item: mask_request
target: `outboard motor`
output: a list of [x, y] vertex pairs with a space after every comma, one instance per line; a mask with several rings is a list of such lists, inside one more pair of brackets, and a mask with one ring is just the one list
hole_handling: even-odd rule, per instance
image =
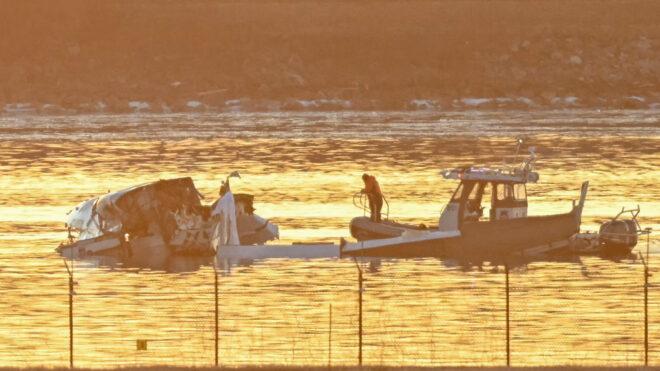
[[636, 223], [632, 220], [613, 220], [600, 225], [599, 238], [601, 242], [606, 248], [631, 250], [637, 243], [638, 237]]
[[[637, 218], [640, 210], [638, 205], [636, 209], [631, 209], [627, 210], [624, 208], [611, 220], [604, 223], [600, 226], [598, 238], [600, 243], [605, 250], [614, 251], [621, 251], [630, 252], [636, 245], [638, 241], [638, 236], [641, 231]], [[631, 219], [618, 219], [621, 215], [629, 212], [631, 215]]]

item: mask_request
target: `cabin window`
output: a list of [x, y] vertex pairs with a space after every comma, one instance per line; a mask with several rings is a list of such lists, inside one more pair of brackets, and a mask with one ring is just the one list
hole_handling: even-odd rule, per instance
[[514, 195], [516, 200], [521, 201], [525, 201], [526, 199], [526, 188], [524, 183], [518, 183], [514, 185]]
[[468, 199], [472, 200], [479, 201], [480, 197], [479, 188], [480, 188], [480, 184], [475, 184], [472, 189], [468, 198]]
[[462, 183], [460, 183], [454, 194], [451, 200], [457, 202], [460, 201], [464, 188], [464, 184]]
[[513, 191], [512, 186], [511, 184], [499, 183], [501, 184], [497, 184], [497, 200], [500, 201], [509, 199], [513, 199]]
[[490, 183], [486, 183], [482, 185], [481, 196], [481, 203], [484, 208], [489, 207], [491, 207], [492, 201], [492, 192], [491, 188]]

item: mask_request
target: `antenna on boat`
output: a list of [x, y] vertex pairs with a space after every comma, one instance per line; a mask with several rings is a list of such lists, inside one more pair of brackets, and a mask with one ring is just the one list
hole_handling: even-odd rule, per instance
[[523, 165], [522, 167], [524, 171], [531, 171], [533, 163], [535, 160], [535, 147], [529, 147], [528, 149], [530, 153], [530, 155], [527, 159], [523, 161]]
[[523, 140], [522, 138], [518, 138], [517, 140], [517, 144], [516, 151], [514, 157], [514, 164], [517, 163], [517, 159], [519, 152], [521, 146], [523, 142]]

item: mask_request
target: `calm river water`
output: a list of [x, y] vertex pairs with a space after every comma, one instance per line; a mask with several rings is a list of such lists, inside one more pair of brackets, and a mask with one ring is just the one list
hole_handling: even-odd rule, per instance
[[[503, 157], [513, 153], [517, 136], [536, 149], [540, 182], [528, 186], [531, 215], [568, 211], [584, 180], [591, 181], [582, 229], [593, 230], [623, 207], [641, 206], [640, 224], [660, 232], [660, 111], [574, 111], [527, 113], [305, 113], [196, 115], [12, 117], [0, 119], [0, 366], [69, 365], [68, 301], [67, 274], [62, 258], [53, 251], [64, 238], [63, 217], [77, 203], [95, 195], [164, 177], [191, 176], [210, 203], [222, 178], [235, 169], [243, 178], [232, 182], [233, 191], [256, 194], [256, 212], [280, 226], [281, 242], [337, 241], [348, 236], [348, 221], [362, 212], [352, 206], [352, 195], [362, 187], [360, 176], [365, 170], [376, 175], [391, 204], [390, 217], [400, 221], [433, 223], [457, 184], [439, 177], [440, 169], [469, 164], [500, 164]], [[346, 259], [268, 259], [262, 260], [219, 262], [219, 362], [224, 365], [353, 365], [358, 363], [358, 298], [356, 262]], [[405, 365], [506, 365], [505, 278], [502, 267], [466, 268], [452, 262], [433, 259], [391, 260], [358, 262], [365, 272], [363, 354], [364, 364]], [[214, 363], [214, 275], [212, 259], [177, 258], [157, 267], [130, 267], [90, 260], [75, 261], [74, 356], [76, 366], [152, 365], [156, 364], [209, 365]], [[644, 362], [643, 264], [635, 257], [613, 261], [591, 256], [560, 261], [538, 261], [514, 268], [511, 273], [511, 365], [638, 365]], [[649, 300], [650, 364], [660, 365], [660, 301], [658, 239], [652, 237]], [[147, 340], [147, 350], [136, 350], [136, 340]], [[634, 252], [645, 250], [645, 241]]]

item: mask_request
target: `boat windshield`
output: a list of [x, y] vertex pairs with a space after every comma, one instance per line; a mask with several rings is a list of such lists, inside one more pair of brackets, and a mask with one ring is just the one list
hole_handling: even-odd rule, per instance
[[484, 214], [485, 205], [487, 206], [491, 199], [491, 187], [489, 186], [489, 182], [482, 181], [474, 184], [465, 204], [464, 219], [478, 221]]
[[462, 198], [463, 192], [465, 187], [463, 182], [461, 182], [458, 187], [454, 193], [454, 194], [452, 197], [451, 202], [460, 202], [461, 198]]

